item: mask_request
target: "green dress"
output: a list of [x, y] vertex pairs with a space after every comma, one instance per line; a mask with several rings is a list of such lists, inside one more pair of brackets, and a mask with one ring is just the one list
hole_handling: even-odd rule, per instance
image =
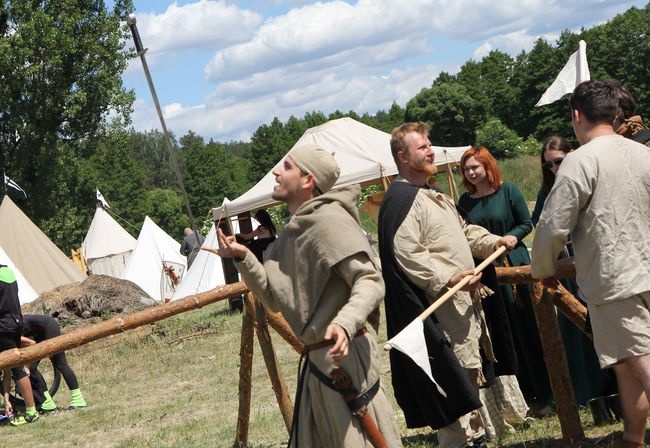
[[[499, 285], [505, 302], [516, 351], [519, 370], [517, 376], [522, 392], [528, 401], [544, 405], [552, 399], [552, 395], [537, 326], [531, 300], [531, 285], [517, 285], [516, 297], [511, 285]], [[504, 182], [496, 192], [480, 198], [471, 198], [467, 192], [459, 198], [459, 207], [467, 213], [474, 224], [480, 225], [496, 235], [511, 235], [516, 237], [518, 241], [516, 248], [509, 253], [508, 260], [511, 266], [530, 265], [530, 257], [527, 249], [522, 240], [533, 228], [526, 201], [517, 187], [512, 182]]]

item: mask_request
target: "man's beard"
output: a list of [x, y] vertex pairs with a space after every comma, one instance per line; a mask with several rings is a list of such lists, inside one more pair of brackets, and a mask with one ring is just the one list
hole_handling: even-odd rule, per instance
[[432, 163], [423, 162], [413, 167], [414, 170], [420, 173], [425, 174], [429, 177], [430, 177], [437, 173], [438, 169], [436, 165]]

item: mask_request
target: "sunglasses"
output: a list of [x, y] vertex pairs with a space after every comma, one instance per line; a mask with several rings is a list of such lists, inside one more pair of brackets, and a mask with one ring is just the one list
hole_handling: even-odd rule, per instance
[[554, 167], [553, 166], [559, 167], [561, 164], [564, 158], [563, 157], [561, 158], [557, 158], [552, 161], [548, 161], [542, 164], [542, 167], [546, 169], [550, 170]]

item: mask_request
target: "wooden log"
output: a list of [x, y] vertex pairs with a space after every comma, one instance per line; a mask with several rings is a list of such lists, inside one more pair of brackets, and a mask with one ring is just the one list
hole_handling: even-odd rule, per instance
[[280, 313], [276, 313], [266, 310], [266, 314], [268, 323], [282, 338], [292, 346], [297, 353], [302, 354], [305, 350], [305, 346], [297, 337]]
[[293, 407], [283, 374], [280, 368], [268, 328], [266, 314], [264, 309], [258, 301], [254, 299], [255, 307], [255, 327], [259, 343], [276, 398], [288, 432], [290, 434], [293, 416]]
[[8, 350], [0, 353], [0, 370], [28, 364], [36, 360], [42, 359], [63, 351], [86, 344], [92, 341], [129, 330], [167, 318], [177, 314], [202, 307], [206, 305], [240, 295], [248, 291], [247, 286], [242, 281], [228, 285], [222, 286], [206, 292], [175, 301], [149, 308], [129, 315], [116, 317], [106, 321], [49, 339], [26, 348]]
[[251, 397], [252, 382], [251, 378], [252, 372], [254, 341], [254, 305], [250, 299], [245, 300], [243, 314], [241, 334], [240, 351], [239, 388], [239, 402], [235, 446], [247, 446], [250, 417]]
[[556, 403], [558, 416], [565, 446], [575, 446], [585, 438], [579, 415], [568, 367], [565, 349], [561, 337], [551, 293], [538, 282], [534, 283], [533, 306], [539, 331], [553, 395]]
[[590, 330], [587, 329], [587, 308], [569, 291], [561, 284], [558, 284], [558, 287], [554, 289], [549, 289], [548, 292], [552, 298], [554, 304], [560, 312], [561, 312], [586, 336], [593, 341], [593, 335]]
[[[507, 267], [496, 267], [496, 271], [498, 282], [502, 284], [529, 284], [534, 282], [537, 280], [532, 277], [530, 264], [525, 266]], [[576, 276], [575, 265], [572, 258], [567, 258], [558, 261], [555, 277], [560, 279]]]

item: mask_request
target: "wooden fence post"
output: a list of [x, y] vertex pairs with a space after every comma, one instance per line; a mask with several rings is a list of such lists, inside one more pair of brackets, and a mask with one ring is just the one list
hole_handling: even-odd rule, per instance
[[253, 318], [254, 310], [254, 306], [247, 293], [244, 305], [241, 334], [240, 349], [239, 390], [239, 404], [236, 433], [235, 446], [246, 446], [248, 443], [248, 434], [250, 418], [251, 394], [252, 383], [251, 376], [252, 372], [253, 354], [254, 322]]
[[260, 346], [276, 398], [288, 432], [292, 431], [291, 430], [293, 415], [293, 407], [282, 371], [280, 370], [278, 361], [273, 346], [270, 334], [268, 328], [266, 313], [261, 304], [253, 298], [251, 293], [247, 293], [255, 304], [255, 328]]
[[549, 377], [550, 383], [555, 400], [564, 443], [570, 446], [575, 446], [585, 438], [579, 415], [568, 367], [564, 345], [561, 338], [559, 327], [551, 293], [539, 282], [535, 282], [532, 300]]

